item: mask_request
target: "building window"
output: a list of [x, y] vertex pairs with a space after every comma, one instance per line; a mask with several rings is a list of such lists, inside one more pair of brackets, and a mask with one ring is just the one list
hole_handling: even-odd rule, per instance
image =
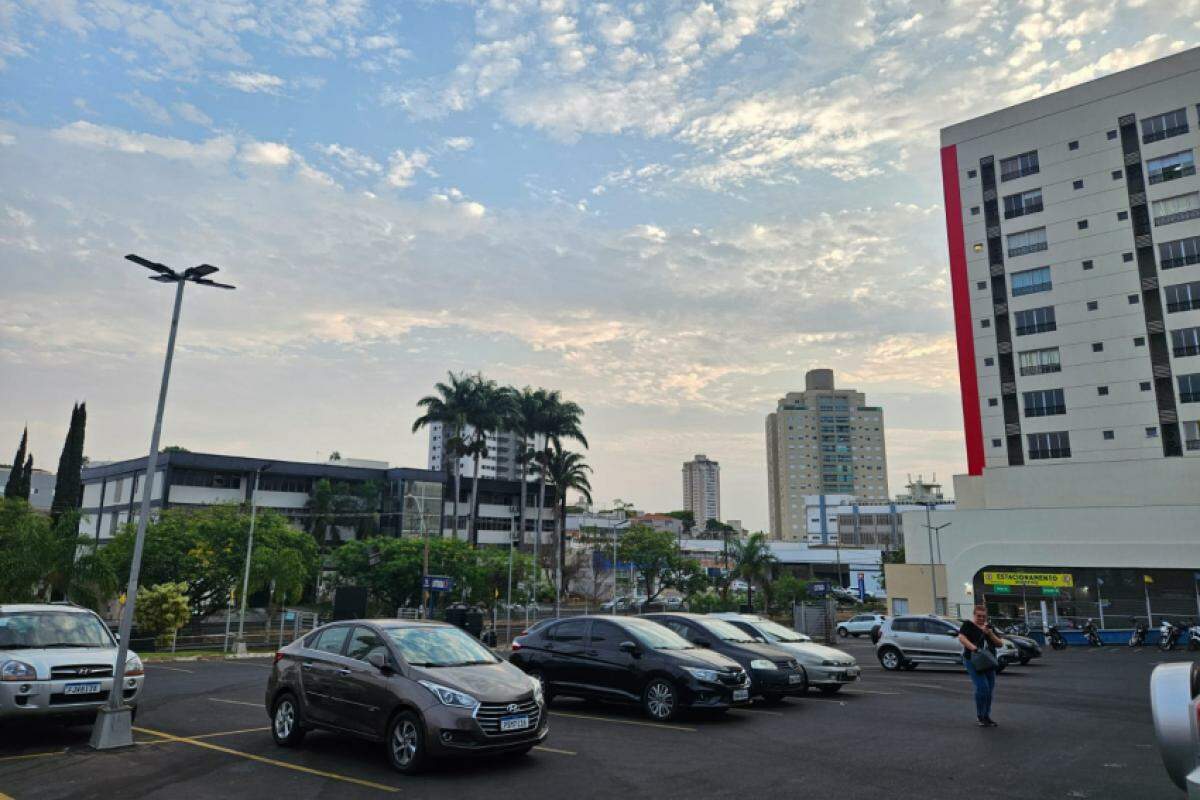
[[1139, 389], [1144, 392], [1151, 391], [1152, 386], [1150, 381], [1144, 381], [1139, 383]]
[[994, 359], [991, 357], [985, 357], [984, 364], [986, 367], [990, 367], [994, 366]]
[[988, 407], [995, 407], [999, 404], [997, 398], [988, 398]]
[[1173, 353], [1175, 357], [1183, 357], [1200, 355], [1200, 327], [1191, 327], [1171, 331]]
[[1092, 352], [1103, 352], [1104, 347], [1102, 342], [1093, 342], [1092, 345]]
[[993, 438], [991, 441], [994, 448], [1002, 447], [1002, 440]]
[[1186, 450], [1200, 450], [1200, 421], [1186, 421], [1183, 423], [1184, 445]]
[[981, 319], [980, 322], [980, 327], [985, 329], [990, 327], [991, 323], [990, 319]]
[[1053, 305], [1024, 311], [1015, 312], [1016, 334], [1020, 336], [1048, 332], [1056, 330], [1055, 312]]
[[1073, 140], [1068, 143], [1068, 148], [1071, 152], [1079, 149], [1079, 144], [1078, 140]]
[[1109, 396], [1109, 386], [1097, 386], [1097, 394], [1100, 396]]
[[1190, 149], [1152, 159], [1146, 162], [1148, 181], [1151, 185], [1166, 182], [1195, 174], [1195, 165], [1193, 153]]
[[1043, 211], [1042, 190], [1038, 188], [1004, 197], [1004, 218], [1008, 219]]
[[983, 251], [983, 244], [978, 242], [973, 244], [973, 252], [979, 253]]
[[1145, 429], [1146, 438], [1158, 438], [1158, 430], [1156, 426], [1147, 426]]
[[1001, 182], [1039, 173], [1039, 164], [1037, 150], [1000, 160]]
[[1023, 397], [1026, 417], [1036, 417], [1065, 414], [1066, 410], [1063, 389], [1049, 389], [1022, 393]]
[[1052, 284], [1049, 266], [1034, 269], [1021, 271], [1013, 273], [1010, 278], [1011, 292], [1014, 297], [1029, 294], [1052, 290]]
[[1127, 252], [1122, 254], [1122, 260], [1127, 263], [1134, 261], [1134, 256], [1132, 252]]
[[1160, 243], [1159, 247], [1160, 265], [1162, 269], [1169, 269], [1192, 264], [1200, 263], [1200, 235], [1187, 238]]
[[1084, 188], [1084, 180], [1073, 180], [1073, 190], [1079, 190]]
[[1098, 301], [1088, 301], [1086, 305], [1088, 311], [1094, 311], [1098, 310]]
[[1200, 192], [1192, 192], [1152, 202], [1152, 214], [1156, 227], [1175, 223], [1186, 220], [1200, 218]]
[[1107, 140], [1115, 140], [1118, 134], [1117, 130], [1109, 130], [1107, 133]]
[[1113, 430], [1103, 430], [1102, 435], [1104, 440], [1112, 440], [1116, 437]]
[[977, 281], [977, 290], [987, 290], [987, 281]]
[[980, 206], [974, 206], [970, 208], [970, 212], [972, 216], [977, 216], [980, 212]]
[[1114, 170], [1112, 173], [1112, 178], [1115, 180], [1120, 180], [1123, 176], [1122, 170]]
[[1069, 458], [1071, 454], [1069, 439], [1069, 433], [1065, 431], [1027, 434], [1027, 442], [1030, 460], [1034, 460], [1058, 458]]
[[1078, 220], [1077, 223], [1077, 229], [1082, 230], [1089, 228], [1089, 224], [1087, 220]]
[[1140, 300], [1139, 296], [1136, 294], [1131, 294], [1127, 296], [1128, 304], [1139, 304]]
[[1193, 373], [1178, 376], [1177, 379], [1180, 396], [1180, 401], [1185, 403], [1194, 402], [1200, 402], [1200, 373]]
[[1185, 107], [1175, 110], [1143, 119], [1141, 123], [1143, 143], [1148, 143], [1188, 133], [1188, 126]]
[[977, 171], [973, 169], [967, 171], [967, 179], [975, 179], [977, 175]]
[[1133, 342], [1133, 347], [1140, 347], [1145, 346], [1145, 337], [1134, 337]]
[[1124, 221], [1128, 219], [1128, 211], [1117, 211], [1117, 217], [1118, 221]]
[[1018, 356], [1019, 370], [1022, 376], [1061, 372], [1061, 368], [1059, 348], [1053, 347], [1019, 352]]
[[1008, 256], [1013, 257], [1043, 251], [1048, 249], [1046, 229], [1042, 227], [1007, 235]]
[[1200, 281], [1165, 286], [1165, 292], [1168, 313], [1172, 313], [1200, 309]]
[[1094, 262], [1091, 260], [1083, 260], [1082, 263], [1082, 270], [1091, 270], [1094, 266]]

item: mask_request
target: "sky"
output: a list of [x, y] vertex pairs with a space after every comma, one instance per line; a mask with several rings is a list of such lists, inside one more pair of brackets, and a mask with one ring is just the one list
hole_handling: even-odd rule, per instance
[[88, 403], [87, 455], [94, 459], [130, 459], [146, 452], [170, 312], [171, 290], [121, 258], [129, 251], [179, 267], [211, 262], [238, 291], [189, 289], [185, 301], [162, 442], [207, 452], [322, 460], [329, 452], [424, 467], [427, 437], [410, 433], [416, 401], [449, 371], [480, 371], [501, 383], [556, 388], [584, 407], [597, 505], [619, 498], [651, 511], [681, 507], [681, 463], [700, 452], [722, 463], [722, 514], [756, 529], [767, 526], [764, 419], [784, 392], [802, 389], [806, 369], [826, 367], [884, 409], [891, 491], [901, 491], [909, 473], [948, 479], [965, 468], [938, 160], [938, 130], [955, 122], [1198, 45], [1200, 2], [890, 0], [665, 2], [284, 0], [147, 3], [130, 0], [0, 0], [0, 450], [14, 449], [26, 423], [38, 465], [54, 468], [74, 401]]

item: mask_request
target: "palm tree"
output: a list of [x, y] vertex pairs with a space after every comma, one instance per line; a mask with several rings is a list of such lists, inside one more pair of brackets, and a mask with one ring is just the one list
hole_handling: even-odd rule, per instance
[[520, 541], [520, 545], [524, 545], [525, 518], [527, 502], [527, 482], [535, 455], [531, 447], [531, 440], [535, 440], [538, 433], [538, 426], [547, 394], [543, 389], [534, 390], [527, 386], [522, 389], [508, 387], [507, 392], [509, 396], [509, 416], [505, 426], [520, 438], [516, 458], [519, 475], [520, 489], [518, 526]]
[[[549, 460], [552, 445], [561, 445], [563, 440], [573, 439], [587, 448], [588, 444], [581, 430], [582, 407], [573, 402], [563, 400], [559, 391], [542, 391], [542, 402], [533, 427], [535, 449], [539, 448], [540, 458], [536, 461], [538, 476], [537, 510], [535, 528], [535, 565], [542, 535], [542, 521], [547, 475], [545, 465]], [[536, 598], [538, 572], [535, 567], [534, 588]], [[536, 441], [541, 436], [541, 442]]]
[[486, 440], [488, 431], [494, 432], [501, 428], [510, 416], [509, 409], [510, 397], [508, 391], [499, 387], [495, 381], [486, 379], [479, 373], [473, 377], [465, 419], [471, 430], [465, 453], [473, 457], [473, 479], [468, 524], [468, 539], [472, 547], [478, 547], [477, 519], [478, 515], [478, 493], [480, 460], [488, 455]]
[[435, 423], [440, 423], [443, 429], [445, 458], [451, 462], [446, 465], [452, 472], [454, 481], [453, 516], [453, 530], [456, 537], [458, 529], [458, 509], [460, 493], [460, 479], [459, 458], [464, 447], [464, 431], [473, 383], [471, 376], [449, 372], [447, 382], [440, 382], [435, 385], [436, 394], [423, 397], [416, 403], [425, 412], [413, 422], [412, 433]]
[[566, 556], [565, 537], [565, 527], [568, 489], [575, 489], [588, 503], [592, 502], [590, 481], [587, 474], [592, 470], [584, 461], [582, 454], [564, 450], [559, 442], [555, 442], [541, 456], [543, 472], [548, 475], [556, 490], [557, 507], [555, 517], [556, 559], [557, 582], [556, 587], [556, 608], [560, 601], [561, 595], [566, 593], [568, 588], [565, 584], [563, 568]]
[[747, 582], [747, 604], [753, 611], [752, 589], [756, 580], [762, 587], [769, 601], [769, 586], [773, 566], [778, 560], [771, 550], [763, 533], [755, 533], [745, 539], [733, 539], [732, 544], [732, 553], [735, 560], [734, 573]]

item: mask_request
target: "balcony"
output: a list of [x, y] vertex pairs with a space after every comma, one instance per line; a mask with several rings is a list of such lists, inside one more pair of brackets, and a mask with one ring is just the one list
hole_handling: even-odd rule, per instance
[[1187, 166], [1173, 168], [1151, 173], [1148, 180], [1151, 185], [1159, 184], [1184, 177], [1190, 176], [1195, 174], [1195, 165], [1189, 165]]
[[1185, 440], [1185, 449], [1191, 451], [1200, 451], [1200, 439], [1193, 439], [1189, 440]]
[[1192, 219], [1200, 218], [1200, 208], [1197, 208], [1153, 218], [1155, 226], [1162, 226]]
[[1052, 406], [1028, 407], [1025, 410], [1025, 417], [1037, 417], [1066, 414], [1066, 410], [1065, 405], [1056, 405]]
[[1143, 144], [1147, 144], [1187, 133], [1189, 129], [1186, 123], [1183, 125], [1143, 134], [1142, 139]]
[[1168, 313], [1182, 312], [1200, 308], [1200, 298], [1193, 300], [1186, 300], [1167, 303], [1167, 309]]
[[1038, 323], [1031, 325], [1016, 327], [1016, 335], [1021, 336], [1056, 331], [1056, 323], [1052, 321], [1050, 322]]
[[1054, 287], [1050, 280], [1044, 282], [1018, 287], [1014, 286], [1010, 292], [1014, 297], [1047, 291], [1049, 291]]
[[[1041, 242], [1008, 249], [1008, 255], [1010, 258], [1029, 254], [1047, 250], [1049, 245], [1045, 242]], [[1196, 212], [1200, 216], [1200, 209]], [[1192, 212], [1183, 212], [1187, 214]]]
[[1200, 263], [1200, 252], [1189, 254], [1179, 257], [1161, 259], [1161, 269], [1167, 269], [1176, 268], [1182, 266]]
[[1045, 207], [1040, 200], [1039, 202], [1027, 204], [1020, 207], [1005, 210], [1004, 219], [1011, 219], [1043, 211]]
[[1069, 447], [1066, 448], [1052, 448], [1040, 450], [1031, 450], [1028, 457], [1032, 460], [1036, 460], [1058, 458], [1069, 458], [1071, 455], [1071, 451]]
[[1177, 346], [1173, 347], [1173, 354], [1176, 358], [1191, 356], [1200, 355], [1200, 345], [1196, 344], [1187, 344], [1185, 345]]
[[1041, 364], [1043, 365], [1021, 366], [1019, 372], [1021, 376], [1027, 376], [1054, 373], [1061, 372], [1061, 364]]

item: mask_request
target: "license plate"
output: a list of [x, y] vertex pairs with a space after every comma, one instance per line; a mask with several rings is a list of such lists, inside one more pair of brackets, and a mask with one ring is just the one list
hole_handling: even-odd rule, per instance
[[788, 680], [789, 684], [798, 684], [802, 682], [803, 676], [798, 674], [788, 675]]
[[69, 684], [64, 687], [64, 695], [82, 695], [99, 693], [101, 690], [101, 682], [89, 682], [87, 683], [79, 683]]
[[749, 689], [737, 689], [733, 691], [733, 701], [743, 701], [748, 700], [749, 696]]
[[856, 680], [858, 676], [858, 672], [852, 670], [841, 674], [841, 680], [849, 682]]
[[514, 716], [501, 718], [500, 723], [500, 732], [506, 732], [517, 731], [527, 729], [530, 725], [530, 719], [528, 715], [522, 716]]

